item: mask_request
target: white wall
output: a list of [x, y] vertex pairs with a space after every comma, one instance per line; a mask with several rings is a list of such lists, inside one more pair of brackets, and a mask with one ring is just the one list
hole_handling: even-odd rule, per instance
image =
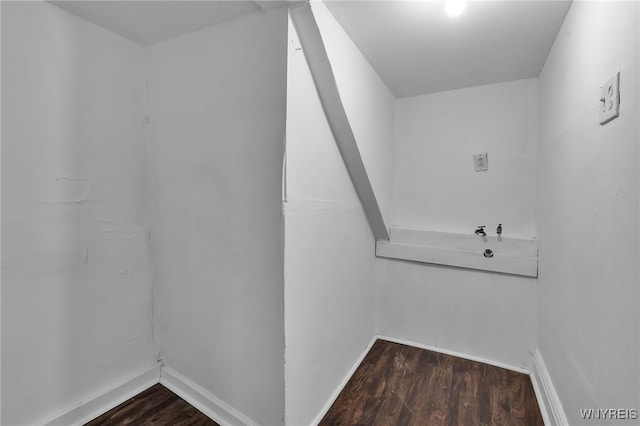
[[[639, 15], [637, 2], [574, 2], [559, 33], [540, 76], [540, 140], [538, 154], [538, 226], [540, 234], [539, 295], [539, 343], [541, 352], [571, 424], [590, 424], [594, 421], [580, 421], [579, 408], [636, 408], [640, 397], [639, 344], [639, 217], [638, 213], [639, 131]], [[615, 71], [621, 71], [620, 83], [621, 97], [620, 117], [604, 126], [598, 124], [599, 88]], [[607, 26], [606, 33], [593, 30]]]
[[289, 31], [286, 171], [284, 203], [285, 219], [285, 290], [286, 366], [286, 424], [307, 426], [316, 417], [374, 336], [373, 289], [374, 239], [327, 122], [296, 34], [290, 22]]
[[393, 217], [393, 164], [395, 137], [395, 98], [348, 35], [322, 1], [311, 1], [312, 9], [323, 39], [344, 107], [358, 145], [363, 162], [387, 227], [391, 226]]
[[[502, 222], [505, 236], [517, 238], [535, 238], [535, 178], [537, 127], [537, 79], [528, 79], [401, 99], [397, 100], [394, 198], [395, 202], [394, 225], [446, 232], [471, 234], [477, 225], [487, 225], [487, 232], [494, 235], [497, 224]], [[379, 334], [441, 348], [517, 367], [531, 368], [532, 364], [530, 352], [535, 348], [536, 328], [536, 280], [517, 276], [384, 259], [376, 261], [376, 302], [377, 330]], [[474, 172], [473, 153], [489, 152], [489, 171]]]
[[8, 425], [35, 425], [155, 365], [155, 351], [151, 336], [151, 267], [148, 250], [143, 116], [145, 112], [144, 51], [139, 46], [43, 2], [2, 2], [2, 289], [2, 423]]
[[150, 113], [153, 147], [152, 172], [155, 184], [154, 219], [154, 252], [157, 256], [158, 272], [157, 296], [161, 355], [165, 364], [187, 377], [260, 424], [276, 425], [283, 422], [284, 396], [283, 218], [281, 202], [283, 149], [285, 133], [287, 12], [282, 8], [267, 13], [257, 12], [150, 46], [148, 50]]
[[[486, 225], [489, 233], [494, 235], [498, 222], [503, 224], [504, 236], [526, 238], [536, 237], [535, 218], [535, 175], [537, 131], [537, 78], [473, 87], [402, 99], [397, 100], [397, 137], [395, 155], [395, 214], [394, 221], [395, 225], [466, 234], [472, 233], [477, 225]], [[473, 154], [488, 152], [489, 171], [475, 172], [473, 165]]]
[[536, 279], [517, 276], [378, 258], [376, 262], [376, 298], [377, 334], [402, 339], [512, 366], [530, 369], [532, 365], [531, 352], [535, 348], [536, 328]]

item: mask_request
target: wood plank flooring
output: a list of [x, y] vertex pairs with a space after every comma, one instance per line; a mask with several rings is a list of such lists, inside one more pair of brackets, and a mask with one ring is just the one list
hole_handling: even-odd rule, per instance
[[524, 374], [443, 354], [378, 339], [323, 419], [319, 425], [418, 425], [519, 426], [544, 426], [529, 376]]
[[167, 426], [217, 426], [219, 425], [172, 392], [160, 384], [156, 384], [101, 416], [86, 424], [88, 426], [142, 425]]
[[[365, 425], [378, 426], [415, 425], [428, 426], [451, 425], [480, 426], [488, 425], [505, 426], [544, 426], [530, 380], [527, 375], [488, 365], [451, 356], [378, 339], [319, 425]], [[87, 424], [88, 426], [143, 425], [168, 426], [217, 426], [217, 424], [169, 390], [157, 384]]]

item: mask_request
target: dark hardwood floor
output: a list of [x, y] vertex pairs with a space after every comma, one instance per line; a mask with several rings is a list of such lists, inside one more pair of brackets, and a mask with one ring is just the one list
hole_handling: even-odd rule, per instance
[[[375, 426], [418, 425], [425, 426], [448, 425], [482, 426], [486, 425], [507, 426], [544, 426], [540, 412], [530, 380], [527, 375], [473, 361], [382, 340], [377, 340], [319, 425], [368, 425]], [[175, 425], [192, 426], [199, 425], [214, 426], [218, 424], [158, 383], [86, 425], [89, 426], [144, 425], [166, 426]]]
[[443, 354], [386, 341], [377, 340], [319, 425], [463, 425], [474, 426], [493, 425], [516, 426], [521, 425], [544, 426], [529, 376], [508, 370]]
[[166, 426], [217, 426], [219, 425], [172, 392], [160, 384], [158, 383], [85, 425], [87, 426], [143, 425]]

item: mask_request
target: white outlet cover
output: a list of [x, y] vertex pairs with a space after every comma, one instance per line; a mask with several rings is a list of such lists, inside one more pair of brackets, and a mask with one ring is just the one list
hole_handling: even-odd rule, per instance
[[475, 171], [484, 171], [488, 170], [488, 157], [487, 153], [480, 153], [482, 154], [477, 154], [473, 156], [474, 163], [474, 167]]
[[620, 72], [618, 72], [613, 76], [607, 80], [601, 88], [599, 121], [601, 125], [605, 124], [619, 116], [620, 95], [619, 86]]

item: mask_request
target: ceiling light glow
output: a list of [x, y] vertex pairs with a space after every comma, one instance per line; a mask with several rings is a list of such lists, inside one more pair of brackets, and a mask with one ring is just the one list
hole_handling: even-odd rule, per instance
[[452, 17], [456, 17], [463, 13], [466, 8], [467, 4], [467, 0], [448, 0], [445, 4], [445, 10], [448, 15]]

